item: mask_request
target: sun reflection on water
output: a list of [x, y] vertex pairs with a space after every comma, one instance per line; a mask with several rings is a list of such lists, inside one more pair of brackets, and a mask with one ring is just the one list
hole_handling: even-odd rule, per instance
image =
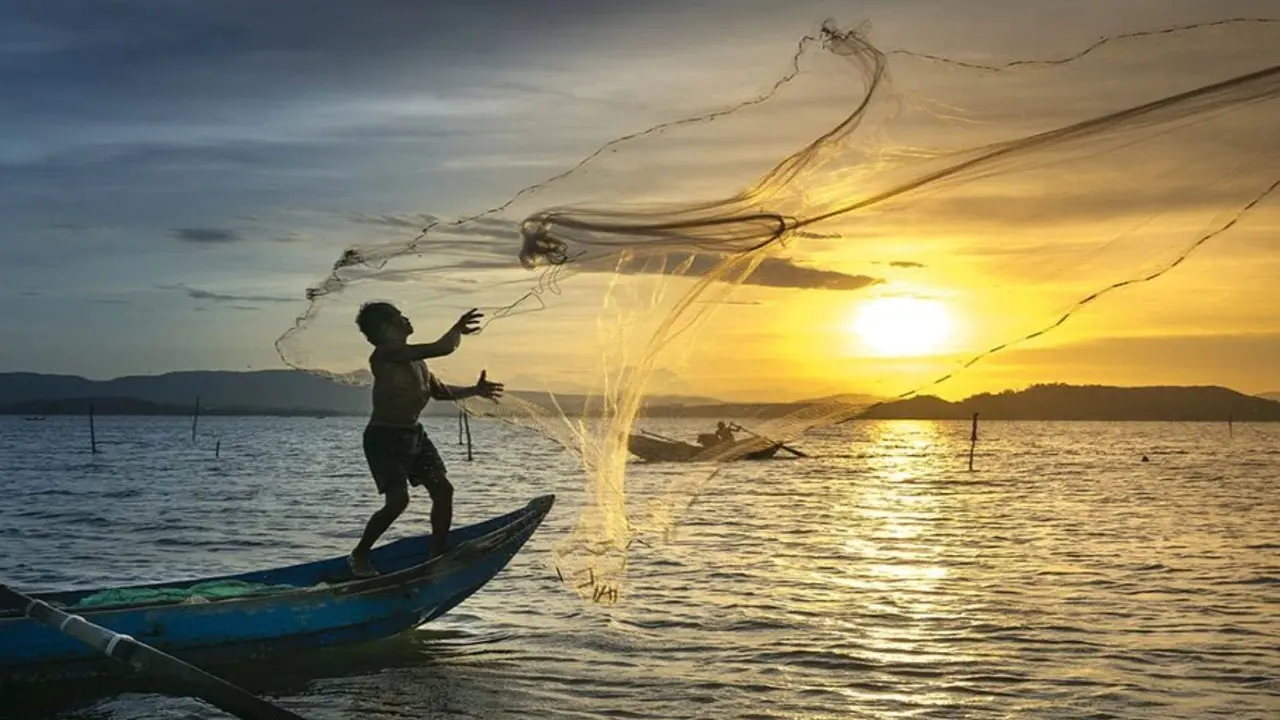
[[[925, 421], [905, 421], [890, 423], [877, 423], [871, 427], [865, 462], [866, 471], [856, 489], [857, 498], [850, 512], [859, 516], [858, 535], [846, 538], [845, 549], [871, 563], [866, 567], [871, 575], [891, 579], [892, 589], [902, 589], [900, 582], [908, 580], [927, 581], [943, 579], [946, 573], [935, 547], [929, 543], [929, 535], [939, 517], [941, 501], [924, 480], [937, 471], [929, 466], [937, 462], [930, 448], [945, 443], [946, 439], [937, 423]], [[914, 591], [933, 591], [933, 585], [923, 584]]]
[[[841, 493], [833, 493], [836, 516], [848, 519], [831, 529], [841, 535], [838, 544], [846, 560], [838, 571], [825, 573], [825, 581], [842, 589], [845, 603], [855, 603], [862, 614], [882, 618], [882, 622], [865, 624], [849, 636], [859, 660], [875, 666], [892, 667], [932, 662], [948, 664], [967, 661], [970, 656], [951, 641], [969, 613], [961, 595], [950, 586], [955, 584], [946, 554], [947, 534], [952, 532], [953, 496], [938, 487], [945, 475], [938, 465], [951, 455], [956, 438], [945, 425], [925, 420], [871, 423], [856, 441], [859, 469]], [[918, 691], [929, 693], [928, 684], [923, 677]], [[842, 693], [857, 701], [859, 690]]]

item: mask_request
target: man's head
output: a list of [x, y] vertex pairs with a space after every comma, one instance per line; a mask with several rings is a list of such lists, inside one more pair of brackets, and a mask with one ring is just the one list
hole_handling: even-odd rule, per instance
[[394, 305], [386, 302], [371, 302], [363, 305], [357, 315], [356, 322], [361, 332], [371, 344], [376, 345], [388, 342], [404, 342], [414, 331], [412, 324]]

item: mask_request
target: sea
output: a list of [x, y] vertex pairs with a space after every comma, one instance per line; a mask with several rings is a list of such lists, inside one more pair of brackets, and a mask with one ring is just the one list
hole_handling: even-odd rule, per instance
[[[671, 532], [634, 544], [617, 604], [595, 604], [558, 579], [552, 551], [566, 540], [593, 490], [577, 457], [529, 430], [474, 419], [470, 461], [454, 417], [427, 420], [456, 486], [455, 527], [514, 510], [540, 494], [557, 494], [551, 515], [501, 574], [445, 617], [386, 641], [230, 669], [224, 677], [306, 718], [687, 718], [764, 719], [1083, 718], [1277, 720], [1280, 716], [1280, 424], [1218, 423], [982, 422], [969, 470], [969, 422], [867, 421], [814, 431], [792, 443], [807, 456], [724, 464], [710, 480], [671, 484], [686, 474], [710, 475], [707, 466], [631, 464], [625, 506], [638, 515], [663, 487], [698, 489]], [[115, 586], [267, 568], [346, 554], [379, 501], [361, 453], [362, 418], [202, 417], [194, 441], [190, 418], [96, 417], [93, 454], [87, 417], [0, 418], [0, 580], [23, 591]], [[65, 684], [0, 687], [0, 718], [51, 719], [228, 718], [202, 701], [129, 687]], [[388, 539], [428, 531], [430, 502], [418, 493]], [[715, 422], [684, 419], [642, 421], [650, 432], [691, 439]]]

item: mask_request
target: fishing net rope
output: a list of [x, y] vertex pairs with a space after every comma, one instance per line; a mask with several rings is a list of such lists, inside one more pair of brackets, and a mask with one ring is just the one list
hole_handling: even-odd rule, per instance
[[[479, 366], [514, 390], [497, 403], [475, 398], [458, 402], [469, 415], [498, 419], [549, 437], [582, 458], [588, 499], [573, 531], [555, 550], [556, 571], [585, 599], [617, 601], [633, 541], [665, 535], [716, 473], [705, 465], [655, 477], [628, 478], [628, 440], [641, 410], [658, 395], [731, 382], [775, 387], [781, 395], [816, 364], [836, 364], [852, 388], [874, 388], [879, 398], [905, 398], [947, 382], [1012, 347], [1071, 329], [1068, 318], [1116, 291], [1162, 278], [1223, 232], [1256, 243], [1279, 226], [1274, 195], [1280, 182], [1280, 23], [1267, 18], [1238, 18], [1104, 38], [1063, 57], [977, 62], [873, 45], [862, 30], [842, 30], [829, 22], [801, 41], [788, 71], [758, 98], [627, 135], [489, 210], [450, 220], [433, 215], [421, 233], [350, 247], [308, 295], [310, 307], [276, 344], [290, 366], [356, 384], [368, 384], [367, 347], [352, 323], [360, 303], [381, 298], [395, 302], [431, 340], [471, 306], [486, 311], [486, 325], [454, 356], [431, 363], [446, 382], [470, 385]], [[825, 308], [889, 296], [936, 300], [969, 321], [951, 345], [929, 357], [895, 358], [861, 348], [835, 348]], [[778, 442], [854, 419], [878, 401], [851, 394], [760, 410], [750, 430]], [[765, 439], [725, 447], [737, 457], [769, 445]], [[1142, 82], [1115, 83], [1119, 74]]]

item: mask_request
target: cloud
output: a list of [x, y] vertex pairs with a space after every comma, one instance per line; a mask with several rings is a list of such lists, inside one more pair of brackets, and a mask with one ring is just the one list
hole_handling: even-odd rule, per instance
[[[301, 10], [293, 2], [264, 8], [251, 1], [157, 3], [151, 0], [121, 0], [106, 10], [93, 3], [52, 1], [15, 5], [0, 30], [0, 83], [22, 100], [0, 125], [32, 120], [50, 113], [65, 121], [39, 127], [40, 138], [95, 146], [100, 139], [127, 136], [164, 142], [175, 139], [175, 128], [205, 136], [272, 134], [293, 124], [298, 131], [361, 124], [372, 114], [413, 121], [503, 110], [487, 100], [455, 95], [475, 85], [476, 75], [509, 76], [511, 62], [527, 63], [606, 40], [600, 33], [624, 34], [651, 11], [700, 15], [705, 23], [715, 21], [704, 12], [671, 0], [649, 3], [644, 10], [622, 0], [577, 1], [537, 8], [512, 0], [433, 4], [397, 0], [381, 3], [376, 12], [339, 0], [316, 0]], [[342, 95], [354, 100], [317, 113], [316, 101]], [[313, 79], [303, 86], [296, 81], [301, 72]], [[96, 121], [87, 134], [83, 118]]]
[[991, 359], [995, 363], [1016, 369], [1025, 376], [1048, 380], [1065, 379], [1074, 382], [1096, 382], [1130, 384], [1219, 384], [1247, 391], [1262, 392], [1275, 385], [1274, 358], [1280, 355], [1280, 333], [1269, 332], [1215, 334], [1105, 337], [1049, 347], [1015, 347]]
[[426, 227], [437, 219], [433, 216], [426, 214], [389, 214], [371, 215], [363, 213], [351, 213], [348, 218], [351, 222], [358, 224], [379, 226], [400, 229], [412, 229], [419, 230]]
[[191, 287], [182, 284], [166, 285], [156, 286], [162, 290], [184, 292], [190, 299], [205, 300], [217, 303], [227, 302], [290, 303], [296, 303], [300, 299], [275, 296], [253, 295], [245, 295], [222, 293]]
[[[744, 284], [764, 287], [802, 289], [822, 289], [840, 291], [853, 291], [884, 283], [883, 279], [862, 275], [802, 266], [786, 258], [767, 258], [744, 280]], [[663, 264], [643, 264], [637, 260], [618, 268], [623, 274], [670, 274], [679, 266], [690, 260], [690, 253], [672, 253]], [[710, 274], [721, 260], [719, 256], [708, 254], [695, 254], [682, 275], [688, 277], [702, 277]], [[605, 271], [598, 268], [591, 268], [596, 271]]]
[[399, 230], [404, 229], [419, 232], [436, 222], [429, 236], [457, 236], [519, 241], [521, 237], [520, 225], [517, 221], [500, 217], [483, 217], [470, 220], [464, 223], [454, 224], [455, 220], [441, 218], [435, 215], [424, 213], [383, 214], [373, 215], [361, 213], [352, 213], [347, 216], [349, 221], [357, 224], [377, 226]]
[[[414, 282], [428, 275], [451, 271], [474, 271], [520, 269], [514, 245], [509, 248], [495, 244], [436, 241], [435, 249], [463, 251], [468, 257], [458, 257], [414, 268], [391, 268], [362, 272], [355, 267], [347, 268], [348, 278], [353, 281], [363, 278], [389, 282]], [[881, 278], [803, 266], [784, 258], [767, 258], [744, 280], [744, 284], [763, 287], [847, 291], [859, 290], [886, 282]], [[619, 265], [615, 256], [609, 255], [568, 265], [573, 272], [603, 274], [616, 272], [629, 275], [672, 275], [692, 257], [692, 261], [679, 274], [683, 277], [702, 277], [711, 273], [721, 260], [720, 256], [704, 253], [670, 252], [663, 262], [648, 262], [641, 257]], [[476, 282], [452, 276], [449, 281], [456, 283]], [[433, 246], [426, 245], [417, 249], [427, 255]], [[504, 221], [493, 225], [499, 228], [515, 225]], [[481, 229], [475, 228], [476, 235], [483, 234]]]
[[887, 265], [897, 268], [922, 268], [926, 266], [922, 263], [911, 261], [891, 261]]
[[1067, 362], [1094, 363], [1101, 365], [1122, 362], [1138, 366], [1153, 364], [1175, 358], [1177, 362], [1213, 368], [1222, 366], [1225, 360], [1236, 360], [1248, 355], [1262, 360], [1280, 355], [1280, 332], [1241, 332], [1237, 333], [1174, 334], [1155, 336], [1115, 336], [1083, 340], [1059, 346], [1041, 347], [1020, 347], [1009, 351], [1010, 356], [1016, 355], [1020, 364], [1052, 365]]
[[490, 238], [500, 241], [508, 241], [519, 243], [522, 237], [519, 223], [513, 220], [496, 217], [484, 217], [456, 226], [444, 225], [441, 230], [453, 235]]
[[[871, 18], [882, 31], [877, 42], [964, 57], [1058, 55], [1115, 31], [1183, 22], [1194, 16], [1266, 14], [1226, 8], [1229, 0], [1193, 8], [1159, 0], [1116, 4], [1105, 20], [1032, 0], [1000, 0], [958, 10], [936, 0], [869, 0], [851, 8], [824, 0], [799, 4], [601, 0], [538, 5], [507, 0], [432, 3], [387, 0], [374, 11], [346, 0], [316, 0], [305, 5], [232, 0], [191, 2], [48, 0], [12, 5], [0, 30], [0, 78], [8, 101], [0, 121], [0, 210], [7, 219], [0, 241], [16, 278], [38, 276], [52, 298], [78, 287], [97, 293], [186, 279], [206, 288], [178, 286], [133, 301], [139, 311], [173, 310], [179, 350], [158, 348], [147, 337], [154, 327], [106, 305], [96, 315], [11, 317], [18, 347], [51, 321], [77, 337], [106, 317], [122, 317], [112, 334], [139, 356], [129, 361], [151, 367], [187, 362], [189, 349], [227, 332], [202, 362], [241, 363], [233, 356], [262, 358], [284, 327], [256, 321], [301, 296], [305, 284], [326, 275], [335, 257], [311, 246], [411, 238], [431, 211], [446, 217], [484, 209], [554, 172], [529, 165], [545, 157], [566, 169], [605, 141], [663, 122], [727, 106], [765, 90], [788, 67], [795, 41], [830, 13], [843, 25]], [[795, 102], [795, 92], [772, 106], [786, 121], [753, 110], [734, 119], [628, 146], [615, 161], [596, 164], [553, 191], [524, 197], [523, 206], [575, 204], [599, 193], [641, 203], [654, 191], [680, 200], [731, 191], [827, 127], [818, 106], [858, 89], [819, 82], [817, 103]], [[1056, 226], [1090, 211], [1108, 217], [1131, 210], [1121, 197], [1066, 203], [1056, 185], [1011, 208], [997, 182], [970, 206], [924, 201], [917, 225], [961, 235], [996, 222], [998, 235]], [[396, 258], [383, 278], [422, 278], [416, 267], [454, 266], [446, 272], [491, 286], [498, 267], [517, 275], [518, 227], [512, 220], [488, 219], [457, 228], [438, 227], [419, 256]], [[748, 281], [751, 285], [854, 289], [878, 282], [875, 278], [826, 270], [799, 257], [766, 262]], [[326, 227], [288, 212], [289, 207], [335, 216], [362, 209], [366, 222]], [[1005, 109], [976, 98], [966, 106], [991, 112], [994, 127], [1012, 110], [1038, 107], [1032, 97]], [[1148, 81], [1116, 74], [1100, 85], [1122, 95]], [[878, 230], [875, 216], [852, 217], [847, 237]], [[916, 257], [918, 250], [887, 245], [882, 259]], [[198, 278], [190, 273], [193, 247], [221, 251], [201, 258]], [[413, 293], [456, 292], [433, 277]], [[1155, 62], [1156, 73], [1184, 82], [1170, 63]], [[256, 316], [209, 317], [262, 304]], [[72, 233], [48, 230], [94, 230], [91, 244]], [[715, 258], [698, 258], [692, 271], [705, 273]], [[207, 312], [208, 324], [192, 324], [191, 310]], [[893, 60], [908, 83], [911, 63]], [[826, 224], [807, 235], [830, 238]]]
[[810, 268], [794, 264], [789, 260], [776, 258], [768, 258], [746, 280], [746, 284], [782, 288], [822, 289], [844, 291], [859, 290], [885, 282], [881, 279], [859, 274], [849, 274], [837, 271]]
[[[413, 262], [419, 255], [437, 258], [412, 267], [386, 267], [375, 269], [355, 264], [344, 269], [345, 278], [352, 283], [368, 279], [385, 282], [414, 282], [428, 276], [438, 276], [437, 282], [444, 281], [443, 273], [519, 269], [517, 239], [507, 243], [441, 239], [429, 235], [427, 241], [417, 246], [412, 254], [403, 255], [391, 262]], [[764, 287], [845, 291], [861, 290], [884, 282], [882, 278], [803, 266], [784, 258], [767, 258], [744, 280], [744, 284]], [[678, 268], [690, 262], [679, 274], [683, 277], [704, 277], [714, 270], [722, 258], [713, 254], [674, 251], [666, 255], [664, 262], [653, 262], [639, 256], [619, 266], [617, 256], [607, 255], [569, 264], [573, 272], [604, 274], [616, 272], [631, 275], [675, 274]], [[506, 232], [518, 235], [516, 222], [500, 219], [487, 219], [441, 232], [446, 235], [471, 235], [493, 239], [493, 234]], [[374, 263], [401, 248], [395, 242], [362, 250], [362, 254]], [[363, 217], [356, 221], [382, 225], [399, 225], [401, 216], [381, 216], [377, 218]], [[478, 282], [454, 276], [447, 279], [452, 283]]]
[[200, 244], [222, 244], [240, 242], [245, 238], [234, 230], [214, 228], [178, 228], [171, 231], [174, 237], [185, 242]]

